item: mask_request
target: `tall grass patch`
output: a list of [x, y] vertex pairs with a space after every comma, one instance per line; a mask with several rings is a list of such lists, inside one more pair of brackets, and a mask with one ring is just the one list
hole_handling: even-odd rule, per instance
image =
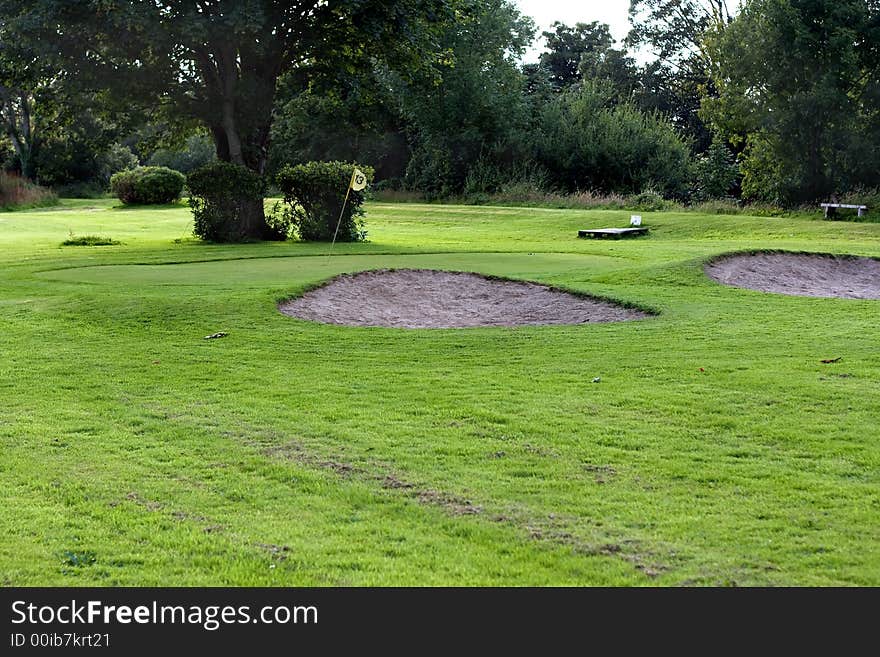
[[8, 210], [32, 207], [40, 207], [54, 205], [57, 201], [57, 195], [50, 190], [40, 186], [12, 173], [0, 171], [0, 209]]

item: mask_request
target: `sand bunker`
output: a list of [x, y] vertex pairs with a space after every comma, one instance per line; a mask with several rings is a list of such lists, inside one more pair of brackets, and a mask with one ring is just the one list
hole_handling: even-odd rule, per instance
[[865, 257], [788, 253], [777, 252], [735, 255], [720, 258], [706, 265], [704, 270], [708, 276], [723, 284], [743, 288], [789, 295], [862, 299], [880, 299], [880, 261]]
[[342, 275], [298, 298], [279, 304], [279, 310], [285, 314], [302, 319], [341, 325], [410, 328], [458, 328], [462, 327], [571, 324], [631, 320], [649, 317], [648, 313], [597, 299], [579, 296], [538, 284], [494, 279], [471, 273], [408, 269], [404, 270], [378, 270]]

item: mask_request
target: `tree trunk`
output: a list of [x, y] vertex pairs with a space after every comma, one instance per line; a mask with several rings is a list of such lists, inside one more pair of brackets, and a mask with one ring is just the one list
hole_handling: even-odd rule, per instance
[[5, 131], [11, 142], [18, 157], [22, 176], [34, 180], [33, 161], [33, 147], [30, 112], [27, 95], [23, 92], [0, 87], [0, 114], [5, 125]]
[[263, 199], [241, 199], [239, 202], [239, 216], [241, 235], [241, 239], [267, 239], [271, 236], [271, 231], [266, 221], [264, 209]]
[[227, 140], [230, 161], [241, 166], [245, 165], [240, 137], [236, 120], [236, 97], [239, 78], [238, 66], [235, 49], [229, 43], [224, 43], [217, 51], [217, 68], [220, 79], [221, 107], [222, 126]]
[[224, 98], [222, 111], [223, 121], [223, 127], [228, 147], [229, 161], [245, 167], [245, 163], [242, 151], [242, 147], [235, 120], [235, 109], [234, 98]]
[[218, 159], [222, 161], [230, 161], [228, 141], [222, 127], [217, 125], [211, 125], [210, 128], [215, 145], [216, 154]]
[[[206, 85], [216, 100], [217, 111], [209, 125], [215, 144], [218, 159], [242, 166], [263, 175], [268, 158], [269, 128], [271, 124], [272, 99], [277, 73], [266, 87], [272, 91], [264, 103], [249, 103], [245, 109], [248, 120], [242, 123], [238, 119], [242, 110], [239, 106], [238, 90], [241, 74], [241, 62], [234, 48], [228, 43], [223, 42], [215, 49], [213, 55], [201, 50], [194, 51]], [[279, 239], [267, 223], [262, 199], [241, 198], [236, 200], [237, 225], [232, 238], [241, 240], [254, 239]], [[246, 134], [240, 133], [241, 125], [252, 126], [254, 113], [266, 115]]]
[[30, 95], [24, 92], [19, 92], [19, 96], [21, 107], [21, 133], [26, 146], [26, 157], [21, 160], [22, 175], [30, 179], [34, 180], [34, 166], [35, 128], [32, 123], [30, 101], [31, 103]]

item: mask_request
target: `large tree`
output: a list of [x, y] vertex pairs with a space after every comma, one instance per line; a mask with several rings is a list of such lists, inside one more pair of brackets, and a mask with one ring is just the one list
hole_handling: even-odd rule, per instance
[[42, 135], [38, 126], [36, 104], [38, 95], [45, 95], [51, 86], [51, 73], [25, 50], [18, 48], [16, 43], [2, 30], [3, 22], [0, 18], [0, 123], [3, 131], [11, 142], [18, 160], [22, 175], [33, 180], [35, 176], [35, 166]]
[[[161, 108], [167, 120], [201, 123], [211, 132], [219, 158], [262, 173], [267, 162], [277, 81], [295, 68], [319, 77], [325, 71], [363, 67], [374, 59], [392, 59], [399, 68], [413, 67], [436, 55], [431, 38], [432, 29], [450, 17], [455, 0], [336, 0], [329, 2], [310, 0], [0, 0], [3, 35], [27, 42], [40, 57], [52, 62], [61, 74], [92, 90], [107, 90], [130, 107]], [[246, 217], [243, 233], [256, 236], [265, 232], [262, 205], [256, 203]]]
[[374, 167], [376, 181], [403, 177], [409, 152], [406, 141], [403, 122], [399, 110], [399, 99], [395, 98], [387, 82], [388, 68], [383, 62], [374, 63], [356, 70], [336, 70], [333, 75], [322, 76], [320, 84], [316, 84], [313, 78], [296, 71], [284, 77], [279, 86], [276, 102], [276, 119], [273, 125], [269, 169], [311, 161], [355, 161]]
[[35, 159], [40, 141], [34, 115], [34, 97], [31, 91], [21, 86], [8, 86], [0, 83], [0, 121], [7, 136], [11, 142], [17, 157], [22, 175], [31, 179], [35, 179]]
[[706, 46], [706, 35], [720, 33], [731, 22], [739, 4], [738, 0], [630, 0], [630, 19], [633, 27], [627, 39], [629, 45], [649, 50], [654, 60], [646, 66], [642, 74], [643, 89], [639, 101], [644, 109], [655, 109], [669, 116], [681, 131], [691, 137], [696, 151], [704, 151], [712, 143], [712, 136], [699, 115], [701, 96], [715, 94], [709, 72], [711, 67], [711, 55]]
[[16, 157], [10, 164], [18, 168], [22, 175], [41, 184], [53, 186], [84, 183], [97, 184], [110, 176], [113, 161], [126, 150], [114, 145], [131, 124], [126, 112], [107, 112], [106, 94], [82, 91], [54, 71], [46, 58], [38, 56], [26, 41], [17, 41], [8, 34], [7, 25], [0, 18], [0, 126], [13, 148]]
[[[519, 60], [534, 36], [533, 20], [523, 16], [510, 0], [467, 0], [468, 12], [444, 30], [440, 43], [449, 56], [449, 64], [440, 63], [434, 76], [423, 76], [408, 84], [394, 71], [388, 78], [392, 97], [397, 99], [399, 111], [405, 122], [412, 153], [406, 176], [409, 185], [429, 193], [459, 193], [476, 166], [495, 179], [499, 167], [504, 168], [515, 158], [511, 150], [526, 128], [528, 115], [522, 92], [525, 81], [519, 67]], [[443, 85], [436, 85], [433, 79], [442, 74]]]
[[546, 70], [551, 82], [557, 90], [562, 90], [586, 80], [608, 80], [622, 97], [630, 95], [637, 85], [637, 72], [633, 61], [623, 49], [615, 48], [615, 42], [608, 25], [594, 21], [590, 23], [578, 23], [572, 26], [557, 22], [552, 25], [551, 30], [542, 33], [546, 43], [545, 51], [540, 54], [539, 65]]
[[706, 32], [717, 30], [732, 22], [735, 6], [740, 3], [726, 0], [630, 0], [630, 17], [633, 27], [628, 39], [631, 43], [647, 45], [660, 60], [671, 67], [693, 66], [695, 56], [707, 62], [709, 55], [704, 43]]
[[705, 99], [705, 114], [729, 140], [741, 142], [745, 149], [743, 192], [757, 199], [787, 203], [809, 202], [864, 186], [880, 185], [880, 68], [880, 4], [874, 0], [750, 0], [726, 31], [708, 42], [713, 49], [713, 78], [720, 95]]

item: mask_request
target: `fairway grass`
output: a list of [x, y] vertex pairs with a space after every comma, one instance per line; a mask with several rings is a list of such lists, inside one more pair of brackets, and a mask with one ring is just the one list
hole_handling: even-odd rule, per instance
[[[649, 237], [618, 241], [579, 241], [576, 230], [627, 225], [626, 212], [390, 204], [367, 205], [368, 243], [208, 245], [191, 239], [191, 215], [184, 205], [119, 210], [109, 201], [64, 201], [55, 208], [0, 214], [0, 579], [3, 585], [306, 585], [880, 585], [880, 301], [793, 297], [722, 286], [703, 275], [703, 263], [723, 253], [766, 249], [880, 256], [880, 224], [684, 213], [642, 213]], [[536, 281], [658, 311], [646, 320], [596, 325], [417, 330], [331, 326], [293, 319], [278, 312], [276, 304], [340, 273], [383, 268], [445, 269]], [[117, 245], [61, 247], [71, 235], [104, 235]]]

